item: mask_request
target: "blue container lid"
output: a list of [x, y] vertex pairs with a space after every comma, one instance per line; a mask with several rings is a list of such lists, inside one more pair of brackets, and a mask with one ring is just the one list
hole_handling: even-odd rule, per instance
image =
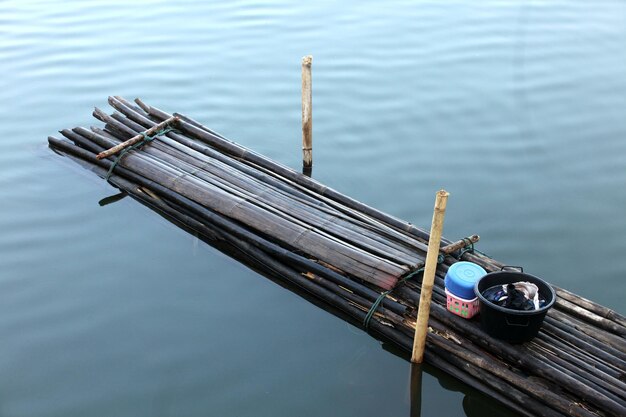
[[448, 291], [458, 297], [469, 300], [474, 299], [476, 296], [474, 292], [475, 283], [483, 276], [487, 273], [482, 267], [471, 262], [461, 261], [453, 264], [447, 271], [444, 282]]

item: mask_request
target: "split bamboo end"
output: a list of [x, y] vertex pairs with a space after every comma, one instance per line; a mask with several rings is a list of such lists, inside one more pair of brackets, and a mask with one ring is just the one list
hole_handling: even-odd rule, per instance
[[447, 200], [449, 196], [449, 194], [446, 190], [442, 189], [437, 192], [436, 196], [435, 209], [438, 210], [445, 210], [447, 205]]

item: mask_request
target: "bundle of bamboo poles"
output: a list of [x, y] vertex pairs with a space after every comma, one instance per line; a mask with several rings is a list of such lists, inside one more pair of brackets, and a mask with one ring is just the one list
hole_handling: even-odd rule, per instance
[[[392, 342], [409, 353], [412, 345], [421, 275], [415, 272], [423, 265], [429, 236], [425, 231], [365, 205], [233, 142], [182, 114], [170, 115], [137, 99], [134, 104], [120, 97], [110, 97], [109, 102], [115, 111], [110, 115], [96, 108], [93, 114], [105, 126], [61, 130], [66, 139], [48, 138], [52, 149], [79, 162], [124, 192], [208, 242], [229, 248], [230, 253], [274, 279], [310, 297], [358, 325], [366, 327], [375, 337]], [[459, 250], [466, 245], [442, 239], [443, 262], [438, 267], [434, 287], [425, 360], [523, 415], [530, 416], [597, 416], [626, 415], [626, 319], [618, 313], [557, 287], [558, 300], [548, 315], [539, 334], [532, 342], [514, 345], [492, 338], [482, 331], [476, 320], [465, 320], [446, 311], [443, 279], [448, 267], [459, 260]], [[462, 259], [478, 263], [488, 271], [500, 270], [502, 264], [482, 254], [463, 252]], [[132, 138], [136, 146], [122, 154], [102, 153]], [[382, 292], [392, 289], [391, 293], [377, 302]], [[378, 304], [373, 315], [367, 313]]]

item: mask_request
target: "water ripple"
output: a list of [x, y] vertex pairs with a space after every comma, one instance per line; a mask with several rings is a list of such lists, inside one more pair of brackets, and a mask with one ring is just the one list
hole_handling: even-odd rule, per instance
[[[97, 415], [212, 414], [230, 415], [323, 414], [360, 415], [406, 414], [406, 363], [386, 353], [368, 337], [197, 241], [131, 200], [100, 208], [96, 202], [116, 191], [87, 172], [44, 148], [45, 138], [62, 128], [95, 124], [89, 113], [94, 106], [105, 108], [107, 95], [140, 96], [157, 107], [186, 113], [247, 146], [298, 169], [300, 162], [300, 58], [313, 53], [315, 177], [358, 199], [416, 224], [429, 225], [434, 191], [445, 186], [452, 194], [445, 232], [451, 238], [480, 233], [482, 250], [619, 310], [623, 307], [626, 226], [622, 212], [626, 202], [626, 122], [622, 114], [626, 104], [626, 5], [619, 1], [493, 2], [312, 2], [297, 4], [272, 0], [240, 0], [229, 2], [162, 1], [9, 1], [0, 2], [2, 138], [0, 142], [0, 335], [4, 342], [0, 352], [0, 386], [2, 409], [8, 415]], [[430, 376], [425, 386], [438, 403], [437, 415], [464, 415], [461, 394], [443, 389]]]

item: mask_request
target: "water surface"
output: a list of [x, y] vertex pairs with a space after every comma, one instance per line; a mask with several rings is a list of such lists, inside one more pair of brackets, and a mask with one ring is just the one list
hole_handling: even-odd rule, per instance
[[[0, 146], [0, 412], [1, 416], [135, 416], [184, 415], [260, 416], [285, 415], [373, 416], [410, 415], [409, 363], [385, 349], [374, 339], [193, 238], [130, 199], [100, 208], [97, 202], [115, 191], [92, 174], [48, 151], [45, 137], [63, 128], [97, 123], [90, 115], [93, 106], [106, 107], [107, 95], [139, 96], [159, 108], [186, 113], [238, 142], [296, 169], [300, 163], [300, 57], [313, 54], [315, 178], [368, 204], [419, 225], [429, 225], [435, 190], [444, 187], [451, 193], [444, 234], [451, 239], [479, 233], [481, 251], [624, 313], [626, 258], [626, 116], [626, 3], [622, 1], [482, 2], [332, 2], [232, 1], [228, 2], [104, 1], [6, 1], [0, 2], [0, 119], [3, 131]], [[433, 370], [424, 376], [422, 416], [473, 416], [501, 413], [497, 406]]]

